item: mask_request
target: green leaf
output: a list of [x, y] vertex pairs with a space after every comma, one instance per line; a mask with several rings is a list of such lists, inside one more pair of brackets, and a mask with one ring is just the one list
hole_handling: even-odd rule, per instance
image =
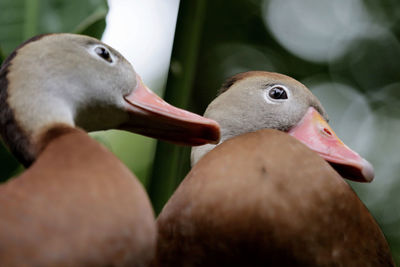
[[103, 131], [96, 131], [98, 132], [93, 132], [89, 133], [90, 136], [97, 141], [105, 146], [109, 150], [112, 152], [113, 152], [112, 144], [109, 140], [105, 134], [103, 134]]
[[0, 46], [4, 53], [8, 54], [24, 39], [23, 35], [25, 31], [24, 29], [26, 20], [25, 17], [25, 1], [21, 0], [2, 0], [0, 3]]
[[106, 20], [105, 20], [108, 12], [108, 8], [107, 5], [99, 5], [93, 12], [92, 14], [85, 19], [75, 28], [74, 32], [78, 34], [83, 34], [95, 37], [99, 39], [100, 39], [104, 31], [106, 24]]
[[105, 18], [108, 10], [107, 0], [72, 0], [68, 1], [62, 0], [42, 0], [41, 3], [40, 8], [42, 16], [39, 22], [39, 32], [63, 32], [84, 33], [86, 29], [103, 20], [104, 23], [100, 24], [96, 35], [90, 35], [100, 39], [105, 26]]
[[23, 168], [19, 163], [11, 154], [6, 148], [1, 140], [0, 141], [0, 160], [1, 164], [0, 171], [0, 182], [6, 181], [9, 178], [15, 175], [16, 174], [18, 169]]
[[113, 151], [118, 158], [130, 169], [141, 182], [147, 189], [148, 183], [148, 178], [151, 169], [155, 150], [155, 144], [154, 139], [124, 131], [112, 130], [107, 130], [109, 131], [104, 131], [100, 134], [107, 136], [106, 137], [112, 144]]
[[38, 34], [45, 33], [64, 32], [68, 32], [86, 34], [100, 39], [105, 28], [105, 20], [108, 9], [107, 0], [45, 0], [2, 0], [0, 3], [0, 47], [7, 55], [25, 40]]
[[0, 46], [0, 66], [5, 58], [4, 54], [1, 48]]
[[[181, 1], [180, 4], [175, 36], [171, 60], [171, 67], [165, 92], [164, 99], [173, 105], [184, 109], [188, 109], [195, 76], [202, 29], [204, 22], [206, 11], [206, 0], [198, 1]], [[159, 213], [166, 202], [189, 170], [189, 158], [190, 148], [186, 147], [181, 147], [164, 142], [158, 141], [157, 146], [156, 155], [154, 160], [149, 189], [149, 194], [156, 213]]]

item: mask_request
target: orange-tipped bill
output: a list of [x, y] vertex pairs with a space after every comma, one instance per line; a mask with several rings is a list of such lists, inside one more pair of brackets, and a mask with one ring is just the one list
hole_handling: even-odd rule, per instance
[[298, 125], [297, 125], [289, 131], [289, 134], [306, 144], [310, 148], [315, 151], [335, 168], [343, 177], [360, 182], [371, 182], [374, 177], [374, 173], [372, 165], [358, 154], [345, 145], [336, 135], [324, 119], [314, 108], [310, 107]]
[[127, 110], [131, 115], [129, 122], [124, 124], [120, 128], [148, 136], [179, 144], [189, 145], [193, 146], [198, 145], [202, 145], [208, 143], [218, 143], [220, 136], [220, 129], [218, 123], [213, 120], [205, 118], [196, 114], [177, 108], [167, 103], [144, 85], [139, 76], [137, 76], [138, 86], [134, 89], [132, 93], [124, 97]]

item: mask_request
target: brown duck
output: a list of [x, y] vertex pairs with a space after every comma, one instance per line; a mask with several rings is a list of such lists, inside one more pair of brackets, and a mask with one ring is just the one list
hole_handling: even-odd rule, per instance
[[145, 191], [141, 184], [115, 156], [87, 135], [82, 129], [89, 131], [115, 128], [122, 129], [182, 144], [197, 145], [217, 141], [219, 136], [219, 126], [213, 121], [170, 106], [145, 87], [131, 65], [116, 51], [98, 40], [85, 36], [69, 34], [53, 34], [34, 37], [15, 50], [4, 62], [0, 71], [0, 126], [2, 137], [16, 157], [28, 168], [25, 172], [0, 186], [0, 266], [147, 266], [155, 252], [156, 231], [153, 211]]
[[327, 124], [327, 115], [320, 103], [305, 86], [293, 79], [281, 74], [265, 72], [247, 72], [232, 77], [225, 83], [219, 96], [210, 104], [205, 113], [205, 117], [215, 119], [221, 126], [221, 144], [200, 146], [192, 149], [192, 162], [194, 166], [163, 209], [157, 220], [159, 235], [156, 265], [163, 266], [394, 266], [387, 242], [375, 220], [342, 176], [359, 181], [370, 181], [374, 178], [372, 166], [340, 141]]

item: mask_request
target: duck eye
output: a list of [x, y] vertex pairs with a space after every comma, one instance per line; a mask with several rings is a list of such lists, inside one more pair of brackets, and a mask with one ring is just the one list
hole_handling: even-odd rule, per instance
[[94, 51], [96, 51], [94, 52], [105, 60], [111, 63], [113, 62], [113, 61], [111, 57], [110, 53], [106, 48], [100, 46], [96, 47]]
[[288, 98], [287, 95], [286, 91], [282, 87], [276, 86], [278, 87], [274, 87], [268, 91], [270, 92], [268, 93], [270, 98], [278, 100], [286, 99]]

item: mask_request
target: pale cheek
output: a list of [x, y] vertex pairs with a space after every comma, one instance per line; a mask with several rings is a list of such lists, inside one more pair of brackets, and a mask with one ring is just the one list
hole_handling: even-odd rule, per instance
[[263, 96], [264, 101], [268, 104], [272, 104], [275, 105], [280, 103], [276, 102], [275, 102], [270, 99], [267, 94], [268, 93], [264, 93]]

